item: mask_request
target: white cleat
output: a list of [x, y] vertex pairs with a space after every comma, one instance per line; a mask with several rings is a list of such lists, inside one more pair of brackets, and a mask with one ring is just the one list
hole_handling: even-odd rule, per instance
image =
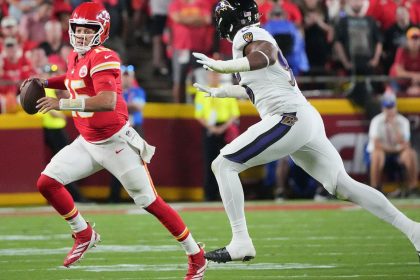
[[233, 243], [231, 242], [227, 247], [226, 245], [226, 250], [229, 254], [233, 262], [234, 261], [248, 261], [256, 257], [256, 251], [251, 240], [248, 242], [237, 242]]

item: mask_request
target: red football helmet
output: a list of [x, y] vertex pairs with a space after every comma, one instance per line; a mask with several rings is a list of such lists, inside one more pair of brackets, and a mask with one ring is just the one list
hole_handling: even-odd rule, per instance
[[[78, 6], [73, 12], [69, 20], [69, 28], [70, 42], [76, 52], [80, 53], [84, 53], [90, 50], [92, 46], [101, 45], [109, 37], [110, 23], [110, 16], [108, 12], [101, 4], [93, 2], [85, 2]], [[76, 26], [81, 26], [95, 30], [95, 34], [76, 34]], [[86, 40], [91, 37], [93, 37], [89, 40]]]

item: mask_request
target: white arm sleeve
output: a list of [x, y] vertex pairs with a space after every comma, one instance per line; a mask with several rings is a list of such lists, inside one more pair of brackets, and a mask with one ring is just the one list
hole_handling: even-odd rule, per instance
[[246, 92], [245, 88], [239, 85], [228, 85], [222, 87], [226, 94], [226, 97], [239, 98], [239, 99], [243, 98], [244, 99], [248, 99], [248, 95]]

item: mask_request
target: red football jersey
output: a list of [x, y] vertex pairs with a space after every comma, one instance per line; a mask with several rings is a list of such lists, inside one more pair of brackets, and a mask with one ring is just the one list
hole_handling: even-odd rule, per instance
[[68, 64], [65, 82], [66, 87], [70, 93], [72, 98], [85, 98], [95, 96], [98, 92], [93, 82], [96, 75], [102, 71], [107, 71], [115, 77], [116, 90], [117, 94], [117, 100], [115, 110], [106, 112], [72, 112], [75, 125], [79, 132], [87, 141], [94, 142], [103, 140], [109, 138], [123, 127], [126, 123], [128, 119], [128, 113], [126, 104], [122, 96], [120, 61], [118, 54], [110, 49], [100, 46], [93, 48], [89, 51], [80, 59], [75, 51], [71, 52], [68, 57]]

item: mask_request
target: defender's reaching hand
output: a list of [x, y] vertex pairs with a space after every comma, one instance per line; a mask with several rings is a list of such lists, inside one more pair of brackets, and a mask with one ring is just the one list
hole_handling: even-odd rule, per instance
[[192, 85], [200, 91], [205, 92], [205, 97], [215, 97], [222, 98], [227, 97], [227, 93], [225, 89], [223, 87], [219, 88], [212, 88], [196, 83], [195, 83]]
[[202, 64], [204, 69], [212, 71], [217, 71], [215, 72], [223, 73], [219, 63], [217, 62], [221, 62], [208, 57], [205, 55], [201, 53], [193, 52], [193, 56], [197, 58], [197, 63]]
[[202, 64], [206, 70], [214, 71], [220, 73], [234, 73], [239, 72], [250, 71], [250, 65], [248, 59], [245, 57], [237, 59], [224, 61], [222, 60], [216, 60], [212, 59], [201, 53], [193, 52], [193, 56], [197, 58], [197, 63]]

